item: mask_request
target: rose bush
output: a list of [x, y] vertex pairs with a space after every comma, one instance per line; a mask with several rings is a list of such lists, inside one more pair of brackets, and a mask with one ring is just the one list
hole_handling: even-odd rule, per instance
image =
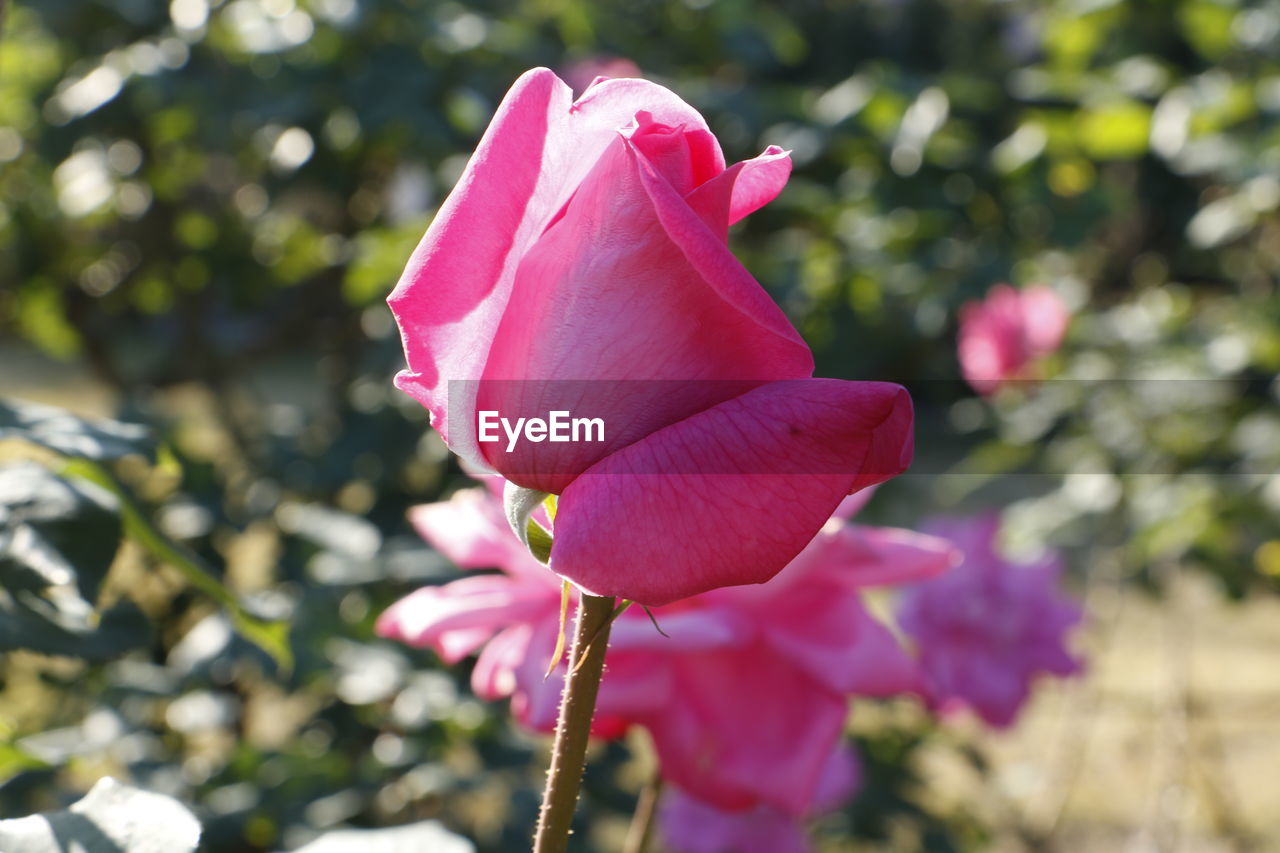
[[[806, 545], [846, 495], [905, 470], [912, 450], [910, 399], [901, 386], [813, 379], [810, 348], [726, 246], [729, 226], [777, 196], [791, 171], [787, 153], [773, 146], [754, 159], [727, 167], [718, 143], [699, 114], [667, 89], [640, 79], [599, 80], [574, 102], [570, 88], [545, 68], [523, 74], [507, 94], [459, 181], [425, 234], [388, 301], [399, 325], [408, 365], [396, 384], [425, 405], [450, 448], [468, 463], [531, 490], [563, 495], [550, 567], [588, 592], [659, 605], [717, 587], [767, 581]], [[556, 408], [604, 419], [604, 442], [525, 443], [508, 452], [503, 444], [479, 442], [477, 411], [495, 411], [509, 417], [542, 416]]]

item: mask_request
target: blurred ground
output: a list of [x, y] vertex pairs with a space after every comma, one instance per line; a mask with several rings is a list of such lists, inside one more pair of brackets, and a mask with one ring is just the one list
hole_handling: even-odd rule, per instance
[[985, 796], [972, 796], [983, 780], [949, 750], [933, 749], [924, 758], [924, 771], [950, 809], [985, 809], [984, 819], [1009, 828], [1008, 838], [997, 848], [1180, 853], [1280, 850], [1280, 672], [1272, 656], [1280, 637], [1280, 602], [1268, 598], [1228, 603], [1200, 575], [1176, 578], [1171, 596], [1161, 602], [1136, 589], [1096, 579], [1087, 603], [1090, 625], [1081, 639], [1088, 661], [1088, 675], [1068, 683], [1043, 683], [1016, 727], [1007, 733], [989, 733], [962, 721], [958, 734], [978, 745], [994, 767]]
[[[1258, 596], [1242, 602], [1227, 602], [1203, 575], [1178, 576], [1178, 567], [1170, 567], [1172, 594], [1160, 601], [1120, 580], [1095, 571], [1085, 597], [1089, 624], [1078, 640], [1089, 664], [1086, 676], [1065, 683], [1043, 682], [1016, 728], [999, 734], [986, 731], [967, 719], [948, 726], [949, 737], [922, 752], [920, 770], [930, 789], [924, 798], [946, 812], [973, 814], [1000, 833], [992, 850], [1035, 850], [1194, 853], [1280, 850], [1280, 667], [1275, 666], [1274, 649], [1280, 647], [1280, 601]], [[76, 367], [47, 360], [26, 350], [0, 344], [0, 394], [58, 405], [83, 414], [110, 415], [114, 404], [111, 393]], [[994, 770], [985, 780], [955, 747], [974, 746]], [[891, 708], [856, 716], [856, 726], [874, 728]], [[903, 838], [892, 849], [910, 849], [911, 840]]]

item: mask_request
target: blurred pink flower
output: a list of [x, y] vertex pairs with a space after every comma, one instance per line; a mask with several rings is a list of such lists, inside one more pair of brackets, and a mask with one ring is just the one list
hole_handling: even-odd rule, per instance
[[[787, 317], [727, 247], [728, 227], [777, 197], [791, 173], [789, 153], [773, 145], [753, 159], [730, 165], [703, 117], [675, 94], [647, 80], [613, 79], [595, 84], [579, 98], [551, 70], [534, 68], [520, 77], [506, 95], [458, 182], [424, 235], [388, 301], [401, 333], [407, 364], [395, 384], [430, 410], [433, 425], [461, 459], [525, 488], [562, 495], [551, 568], [586, 591], [656, 606], [721, 586], [767, 581], [801, 551], [844, 496], [905, 471], [913, 451], [911, 397], [897, 384], [812, 378], [813, 355]], [[598, 441], [481, 442], [480, 411], [518, 420], [572, 410], [608, 425]]]
[[992, 394], [1008, 381], [1034, 378], [1033, 362], [1055, 351], [1062, 342], [1070, 317], [1069, 311], [1058, 295], [1049, 286], [1037, 285], [1018, 290], [1004, 283], [991, 288], [983, 301], [966, 303], [961, 309], [959, 323], [958, 354], [963, 376], [975, 390], [984, 395]]
[[944, 712], [968, 706], [991, 725], [1003, 727], [1011, 724], [1027, 697], [1033, 679], [1041, 672], [1065, 676], [1077, 672], [1082, 665], [1066, 650], [1066, 634], [1083, 616], [1078, 604], [1060, 590], [1061, 559], [1051, 553], [1034, 562], [1021, 565], [1002, 558], [995, 549], [1000, 518], [994, 514], [976, 518], [939, 520], [925, 529], [954, 543], [965, 555], [959, 568], [906, 590], [899, 605], [898, 620], [902, 629], [915, 640], [924, 680], [925, 694], [932, 706]]
[[571, 63], [561, 70], [562, 76], [575, 93], [581, 94], [600, 78], [612, 79], [619, 78], [635, 78], [642, 77], [643, 73], [637, 64], [629, 59], [622, 57], [601, 54], [584, 58]]
[[[808, 809], [825, 762], [842, 734], [849, 694], [886, 695], [919, 687], [915, 665], [887, 629], [864, 610], [859, 592], [863, 586], [916, 581], [939, 574], [959, 557], [946, 541], [909, 531], [848, 525], [837, 515], [784, 571], [767, 584], [718, 589], [652, 611], [667, 637], [659, 634], [639, 607], [629, 608], [615, 623], [592, 731], [602, 737], [618, 737], [633, 723], [650, 730], [665, 776], [684, 790], [719, 808], [744, 809], [765, 802], [796, 816]], [[463, 568], [500, 567], [505, 573], [480, 575], [416, 591], [384, 612], [376, 625], [380, 635], [435, 649], [447, 663], [480, 651], [472, 678], [476, 694], [489, 700], [511, 695], [513, 712], [521, 723], [540, 732], [553, 729], [564, 669], [544, 679], [559, 627], [560, 581], [522, 548], [506, 525], [496, 498], [484, 489], [472, 489], [412, 511], [412, 523], [427, 540]], [[840, 509], [851, 512], [863, 498], [858, 495]]]
[[[668, 848], [675, 853], [809, 853], [813, 850], [802, 819], [767, 805], [759, 805], [743, 811], [727, 811], [719, 809], [678, 790], [670, 790], [664, 795], [659, 817], [661, 832]], [[862, 784], [862, 770], [857, 755], [850, 746], [841, 745], [828, 759], [820, 777], [814, 798], [806, 817], [814, 817], [839, 808], [856, 793]]]

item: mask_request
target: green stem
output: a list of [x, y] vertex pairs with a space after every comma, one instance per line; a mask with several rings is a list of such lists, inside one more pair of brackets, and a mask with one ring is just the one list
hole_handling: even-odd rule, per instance
[[562, 853], [566, 852], [585, 762], [585, 754], [601, 678], [615, 603], [615, 598], [588, 595], [584, 593], [581, 600], [555, 735], [551, 760], [533, 849], [535, 853]]
[[641, 790], [624, 845], [622, 853], [647, 853], [652, 835], [657, 809], [661, 796], [663, 781], [660, 775], [656, 772]]

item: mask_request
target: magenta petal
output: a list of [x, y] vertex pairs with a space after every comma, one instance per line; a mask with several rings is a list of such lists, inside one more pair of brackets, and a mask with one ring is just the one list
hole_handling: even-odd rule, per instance
[[[521, 76], [506, 95], [453, 192], [446, 200], [412, 256], [389, 302], [399, 326], [409, 367], [397, 376], [395, 384], [430, 410], [433, 424], [455, 452], [474, 465], [485, 467], [472, 428], [459, 435], [449, 435], [448, 409], [468, 401], [450, 400], [447, 380], [479, 378], [488, 349], [475, 343], [492, 339], [502, 318], [514, 275], [509, 258], [518, 258], [574, 188], [564, 179], [571, 167], [561, 162], [553, 130], [569, 112], [572, 91], [548, 69], [534, 69]], [[592, 139], [580, 139], [582, 157], [591, 158]]]
[[963, 558], [963, 554], [945, 539], [902, 529], [854, 526], [840, 531], [835, 535], [856, 557], [847, 561], [846, 581], [853, 585], [865, 587], [914, 583], [934, 577], [959, 564]]
[[789, 178], [792, 165], [789, 153], [776, 146], [769, 146], [764, 153], [753, 159], [735, 164], [714, 178], [698, 186], [685, 197], [688, 204], [717, 235], [724, 235], [728, 227], [772, 201], [781, 191]]
[[623, 597], [653, 607], [722, 586], [767, 582], [807, 545], [847, 493], [898, 474], [910, 463], [912, 441], [910, 397], [897, 385], [813, 379], [768, 384], [657, 432], [601, 461], [572, 483], [561, 496], [551, 568], [591, 593]]
[[809, 583], [791, 590], [770, 609], [768, 622], [762, 626], [767, 642], [782, 657], [834, 692], [885, 696], [917, 688], [919, 680], [915, 665], [890, 632], [866, 612], [858, 596], [839, 585], [827, 583]]
[[844, 698], [820, 687], [789, 662], [761, 646], [738, 652], [707, 653], [692, 658], [678, 668], [676, 689], [680, 699], [645, 724], [652, 734], [664, 776], [691, 794], [723, 809], [744, 809], [765, 802], [799, 817], [809, 811], [827, 760], [841, 735], [847, 710]]
[[[563, 212], [520, 262], [508, 308], [491, 347], [475, 402], [479, 410], [501, 412], [505, 418], [544, 417], [555, 409], [604, 420], [605, 442], [518, 443], [510, 453], [502, 442], [483, 444], [488, 464], [518, 485], [559, 494], [574, 477], [608, 454], [662, 428], [768, 381], [809, 376], [813, 359], [807, 346], [760, 286], [629, 141], [618, 135]], [[654, 198], [670, 209], [663, 214]]]
[[661, 833], [667, 848], [674, 853], [772, 853], [811, 853], [812, 849], [804, 828], [797, 819], [766, 806], [740, 811], [726, 811], [678, 791], [672, 791], [664, 797], [660, 814]]

